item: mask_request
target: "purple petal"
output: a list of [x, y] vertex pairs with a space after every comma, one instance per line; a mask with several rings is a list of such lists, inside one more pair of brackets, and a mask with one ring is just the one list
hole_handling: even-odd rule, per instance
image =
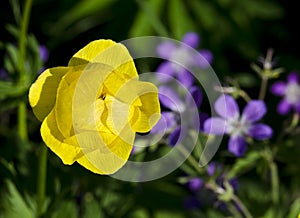
[[216, 101], [214, 105], [215, 111], [222, 117], [226, 119], [231, 118], [235, 118], [239, 116], [239, 109], [237, 103], [233, 97], [229, 95], [221, 95]]
[[171, 57], [171, 53], [176, 50], [177, 47], [176, 46], [173, 42], [167, 42], [169, 41], [165, 42], [164, 42], [159, 45], [158, 44], [157, 51], [158, 54], [161, 58], [168, 59]]
[[176, 125], [176, 114], [172, 112], [163, 112], [161, 113], [161, 117], [160, 119], [155, 126], [151, 129], [151, 133], [156, 134], [163, 132], [167, 132]]
[[47, 61], [49, 57], [49, 53], [47, 48], [43, 45], [41, 45], [39, 46], [39, 50], [40, 56], [42, 61], [45, 62]]
[[193, 32], [188, 32], [190, 33], [186, 33], [183, 37], [182, 42], [194, 48], [196, 48], [199, 44], [200, 39], [197, 33]]
[[252, 137], [258, 140], [262, 140], [267, 139], [271, 137], [273, 132], [269, 125], [261, 124], [253, 124], [248, 131], [248, 134]]
[[194, 86], [189, 89], [189, 94], [187, 94], [186, 99], [186, 105], [191, 105], [195, 104], [198, 108], [199, 107], [202, 101], [203, 97], [201, 90], [196, 86]]
[[201, 131], [204, 131], [204, 124], [205, 122], [209, 117], [207, 113], [200, 112], [199, 114], [200, 128]]
[[212, 176], [215, 172], [216, 171], [217, 163], [215, 162], [211, 162], [211, 163], [207, 165], [207, 169], [206, 169], [209, 176]]
[[284, 115], [290, 112], [291, 108], [291, 104], [287, 101], [288, 100], [282, 99], [278, 105], [277, 108], [278, 113]]
[[160, 86], [159, 89], [159, 97], [160, 101], [164, 106], [173, 111], [183, 112], [185, 110], [185, 106], [183, 102], [180, 98], [178, 94], [171, 88], [166, 86]]
[[182, 68], [182, 70], [181, 70], [177, 73], [177, 77], [179, 82], [182, 83], [183, 86], [188, 88], [189, 87], [193, 84], [194, 80], [194, 78], [192, 74], [188, 71], [186, 69]]
[[225, 120], [221, 118], [215, 117], [211, 117], [213, 118], [208, 118], [204, 123], [204, 127], [203, 129], [205, 133], [210, 134], [221, 135], [225, 133], [227, 128], [227, 124], [226, 120]]
[[8, 74], [7, 71], [3, 68], [1, 68], [0, 71], [0, 79], [7, 79], [8, 78]]
[[245, 139], [243, 137], [237, 136], [235, 137], [230, 137], [228, 147], [229, 152], [233, 153], [234, 155], [238, 157], [243, 156], [246, 151], [247, 148]]
[[190, 190], [192, 191], [196, 191], [201, 188], [203, 184], [203, 180], [200, 178], [193, 178], [189, 181], [188, 185]]
[[271, 92], [275, 95], [279, 96], [283, 96], [285, 93], [286, 88], [286, 84], [284, 82], [280, 81], [275, 83], [271, 86]]
[[235, 191], [237, 191], [239, 187], [239, 180], [237, 178], [233, 178], [229, 180], [229, 182]]
[[251, 100], [246, 106], [243, 111], [242, 117], [248, 121], [253, 122], [255, 122], [259, 120], [265, 115], [266, 111], [266, 106], [264, 102], [260, 100]]
[[185, 198], [184, 201], [183, 205], [184, 209], [189, 210], [193, 210], [198, 209], [202, 206], [201, 205], [197, 197], [193, 196], [189, 196]]
[[212, 53], [208, 50], [202, 50], [197, 54], [199, 55], [194, 56], [192, 60], [193, 64], [198, 67], [205, 69], [205, 68], [209, 67], [212, 62], [213, 57]]
[[165, 61], [158, 66], [156, 76], [159, 81], [163, 83], [169, 82], [170, 80], [174, 79], [174, 74], [175, 74], [171, 63], [167, 61]]
[[187, 130], [184, 126], [178, 126], [169, 136], [168, 141], [169, 145], [174, 146], [178, 143], [180, 143], [182, 141], [186, 134]]
[[300, 102], [299, 102], [295, 104], [294, 107], [295, 111], [300, 114]]
[[299, 81], [299, 76], [297, 72], [291, 72], [288, 76], [287, 81], [290, 83], [298, 83]]

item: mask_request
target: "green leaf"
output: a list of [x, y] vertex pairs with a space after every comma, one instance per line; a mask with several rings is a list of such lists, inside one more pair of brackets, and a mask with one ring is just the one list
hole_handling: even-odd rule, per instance
[[181, 213], [177, 211], [159, 211], [155, 214], [154, 218], [171, 218], [169, 217], [176, 218], [183, 218], [185, 217], [184, 214]]
[[244, 13], [246, 13], [253, 17], [256, 17], [264, 19], [273, 19], [282, 17], [284, 13], [283, 9], [275, 2], [270, 1], [254, 0], [246, 0], [242, 1], [239, 1], [239, 3], [243, 6], [242, 8], [244, 9]]
[[[166, 37], [168, 36], [168, 32], [164, 25], [162, 23], [159, 18], [159, 13], [158, 15], [159, 10], [155, 10], [159, 5], [155, 2], [154, 1], [151, 5], [149, 1], [141, 0], [137, 0], [138, 3], [140, 7], [148, 21], [152, 26], [155, 31], [161, 36], [165, 36]], [[155, 7], [151, 6], [153, 5], [157, 6]]]
[[202, 1], [195, 0], [191, 1], [192, 6], [192, 10], [193, 10], [196, 17], [199, 21], [202, 26], [199, 27], [202, 29], [212, 29], [216, 27], [216, 25], [219, 25], [218, 19], [219, 15], [216, 10], [215, 8], [210, 1], [206, 2], [207, 1]]
[[300, 212], [300, 198], [297, 198], [292, 204], [289, 211], [287, 218], [294, 218], [298, 217], [298, 216]]
[[4, 99], [8, 97], [15, 97], [20, 96], [26, 92], [28, 88], [28, 87], [23, 86], [19, 86], [8, 81], [0, 81], [0, 100]]
[[20, 5], [18, 0], [10, 0], [10, 3], [13, 11], [14, 17], [16, 21], [17, 24], [19, 24], [21, 20], [21, 14]]
[[255, 167], [256, 163], [261, 157], [260, 153], [256, 151], [252, 151], [252, 152], [247, 153], [245, 157], [238, 159], [231, 169], [228, 174], [228, 178], [232, 178], [254, 167]]
[[8, 191], [2, 198], [2, 203], [4, 211], [3, 210], [4, 217], [11, 218], [20, 218], [18, 217], [26, 218], [30, 218], [34, 217], [34, 211], [27, 204], [25, 200], [19, 192], [13, 183], [9, 180], [8, 181], [7, 179], [6, 184]]
[[238, 73], [240, 74], [236, 74], [235, 78], [238, 82], [238, 83], [241, 87], [250, 88], [254, 87], [258, 84], [258, 80], [256, 78], [253, 74], [245, 73]]
[[61, 17], [59, 22], [55, 24], [56, 27], [59, 32], [64, 29], [78, 21], [79, 21], [86, 17], [95, 13], [99, 13], [106, 8], [115, 2], [115, 0], [102, 0], [100, 1], [80, 1], [72, 7], [65, 13], [63, 17]]
[[[152, 16], [144, 10], [139, 10], [134, 22], [131, 27], [129, 34], [132, 37], [142, 36], [149, 35], [153, 35], [155, 28], [157, 28], [155, 24], [157, 21], [160, 22], [158, 18], [154, 18], [154, 22], [153, 19], [151, 22]], [[145, 3], [152, 9], [152, 12], [149, 13], [151, 13], [158, 17], [161, 14], [165, 1], [157, 0], [150, 0]], [[166, 31], [165, 27], [160, 27], [158, 28], [162, 28], [162, 30], [158, 30], [163, 32], [164, 35], [168, 31]], [[142, 7], [144, 6], [140, 5], [144, 3], [143, 2], [139, 3], [141, 8]], [[163, 25], [161, 24], [157, 24], [161, 26]]]
[[39, 48], [39, 44], [37, 40], [34, 35], [29, 35], [28, 38], [28, 53], [27, 57], [28, 67], [26, 70], [26, 79], [27, 83], [31, 84], [35, 78], [36, 78], [38, 73], [42, 68], [43, 64], [40, 55]]
[[5, 67], [8, 73], [11, 75], [15, 74], [16, 70], [17, 70], [18, 62], [18, 49], [15, 45], [11, 44], [7, 44], [6, 47], [7, 52], [8, 54], [8, 58], [4, 61], [9, 63], [5, 63]]
[[51, 217], [52, 218], [70, 217], [72, 217], [77, 218], [77, 209], [75, 203], [72, 201], [64, 201], [59, 203], [62, 205], [55, 211]]
[[169, 1], [169, 5], [170, 3], [168, 14], [169, 12], [169, 19], [170, 27], [176, 39], [181, 39], [183, 35], [187, 32], [191, 31], [195, 31], [196, 27], [187, 10], [185, 4], [181, 1], [183, 0], [172, 0], [174, 1]]
[[18, 28], [18, 27], [15, 26], [10, 24], [7, 24], [6, 27], [7, 31], [13, 36], [17, 39], [18, 39], [20, 31]]
[[84, 209], [83, 218], [94, 218], [96, 213], [98, 217], [103, 217], [104, 215], [101, 210], [101, 208], [99, 202], [97, 202], [91, 193], [86, 193], [84, 197]]

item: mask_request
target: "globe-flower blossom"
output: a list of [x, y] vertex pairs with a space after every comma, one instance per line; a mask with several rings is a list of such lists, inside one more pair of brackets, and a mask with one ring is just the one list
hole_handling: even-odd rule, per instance
[[271, 88], [271, 92], [275, 95], [280, 96], [284, 97], [283, 98], [280, 102], [277, 107], [277, 112], [280, 114], [284, 115], [288, 113], [293, 109], [298, 113], [300, 113], [300, 90], [299, 77], [297, 73], [296, 72], [291, 72], [288, 76], [287, 78], [287, 82], [279, 81], [274, 83]]
[[61, 158], [64, 164], [72, 165], [75, 161], [95, 173], [102, 174], [112, 174], [121, 168], [127, 161], [131, 151], [136, 132], [148, 132], [160, 118], [160, 109], [157, 88], [151, 83], [139, 81], [137, 72], [133, 61], [127, 49], [122, 45], [109, 40], [97, 40], [90, 43], [75, 54], [70, 60], [67, 67], [56, 67], [45, 70], [31, 86], [29, 94], [29, 101], [37, 118], [42, 121], [41, 136], [48, 147]]
[[270, 138], [272, 135], [272, 129], [268, 125], [260, 123], [255, 123], [259, 120], [265, 115], [266, 111], [266, 107], [264, 102], [259, 100], [251, 100], [245, 107], [242, 114], [240, 116], [239, 108], [237, 103], [232, 96], [226, 95], [221, 95], [216, 101], [214, 105], [214, 109], [221, 117], [215, 117], [209, 118], [205, 121], [204, 126], [204, 131], [205, 133], [218, 135], [227, 134], [230, 136], [228, 147], [229, 151], [237, 156], [242, 156], [245, 152], [247, 147], [246, 144], [246, 137], [251, 137], [258, 140], [262, 140]]
[[170, 77], [157, 77], [162, 82], [168, 82], [173, 76], [186, 87], [190, 87], [194, 83], [194, 79], [192, 74], [186, 68], [192, 67], [203, 68], [201, 69], [207, 68], [212, 61], [212, 53], [208, 50], [203, 49], [199, 51], [198, 55], [193, 55], [196, 53], [191, 52], [192, 48], [196, 48], [199, 44], [199, 37], [196, 33], [192, 32], [188, 32], [183, 36], [182, 40], [182, 44], [178, 45], [174, 43], [169, 41], [161, 43], [157, 48], [157, 52], [160, 57], [167, 60], [159, 65], [157, 72], [168, 75]]

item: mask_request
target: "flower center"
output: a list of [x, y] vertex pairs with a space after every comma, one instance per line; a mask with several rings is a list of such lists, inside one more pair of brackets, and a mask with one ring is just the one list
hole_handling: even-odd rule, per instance
[[228, 132], [230, 135], [239, 136], [243, 136], [247, 134], [248, 132], [249, 126], [250, 128], [250, 123], [245, 119], [238, 117], [230, 120], [228, 120]]
[[287, 101], [292, 104], [295, 104], [300, 101], [300, 86], [296, 83], [289, 83], [286, 88], [285, 92], [285, 96]]

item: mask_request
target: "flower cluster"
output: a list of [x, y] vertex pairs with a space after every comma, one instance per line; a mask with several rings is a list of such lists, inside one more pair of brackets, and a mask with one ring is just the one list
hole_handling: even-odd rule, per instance
[[199, 36], [193, 32], [189, 32], [184, 35], [182, 39], [182, 43], [177, 45], [173, 42], [168, 41], [163, 43], [158, 46], [157, 51], [158, 55], [162, 58], [167, 59], [158, 66], [157, 72], [168, 75], [164, 77], [158, 76], [158, 79], [163, 83], [168, 82], [171, 78], [175, 78], [182, 84], [186, 87], [192, 86], [194, 82], [194, 78], [188, 69], [192, 67], [207, 68], [212, 61], [212, 54], [209, 50], [203, 49], [196, 53], [192, 52], [191, 53], [191, 49], [195, 49], [198, 47], [200, 40]]

